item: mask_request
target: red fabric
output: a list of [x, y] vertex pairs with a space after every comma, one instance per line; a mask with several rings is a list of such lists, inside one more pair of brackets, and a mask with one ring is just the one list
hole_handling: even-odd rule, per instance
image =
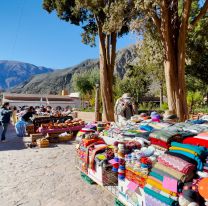
[[94, 138], [96, 139], [82, 139], [81, 145], [82, 143], [84, 147], [88, 147], [90, 145], [94, 143], [99, 144], [105, 144], [105, 143], [103, 139]]
[[151, 143], [152, 144], [160, 146], [167, 149], [171, 146], [169, 144], [161, 140], [151, 137], [149, 139]]
[[152, 164], [152, 161], [147, 157], [142, 157], [140, 160], [141, 163], [145, 164], [149, 165], [147, 164]]
[[92, 154], [90, 158], [90, 164], [89, 165], [92, 170], [95, 171], [95, 163], [94, 165], [95, 161], [95, 157], [98, 152], [102, 150], [107, 148], [109, 146], [105, 145], [103, 146], [101, 146], [93, 150]]
[[190, 137], [186, 138], [183, 140], [184, 145], [185, 144], [189, 144], [199, 146], [203, 146], [207, 148], [208, 148], [208, 140], [201, 139], [197, 138]]

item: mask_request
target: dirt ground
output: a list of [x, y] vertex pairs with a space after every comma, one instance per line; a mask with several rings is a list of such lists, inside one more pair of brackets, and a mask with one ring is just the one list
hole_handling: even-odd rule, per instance
[[53, 147], [42, 149], [32, 148], [34, 149], [29, 149], [25, 146], [29, 138], [20, 138], [16, 136], [13, 126], [10, 126], [7, 136], [8, 143], [0, 143], [0, 205], [3, 206], [114, 206], [114, 200], [111, 194], [96, 185], [89, 185], [82, 180], [80, 176], [80, 172], [75, 168], [75, 147], [74, 143], [68, 144], [60, 144]]

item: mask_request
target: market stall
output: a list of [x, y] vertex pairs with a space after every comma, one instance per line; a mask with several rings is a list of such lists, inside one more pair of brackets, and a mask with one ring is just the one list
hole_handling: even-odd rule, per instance
[[113, 193], [116, 198], [116, 205], [137, 206], [152, 206], [159, 205], [164, 206], [169, 205], [173, 206], [177, 205], [184, 206], [202, 206], [207, 205], [208, 197], [207, 189], [208, 187], [208, 121], [190, 121], [178, 123], [167, 122], [151, 117], [143, 119], [143, 116], [137, 116], [120, 127], [114, 123], [102, 131], [99, 131], [95, 128], [85, 133], [79, 141], [77, 149], [78, 168], [87, 176], [92, 180], [103, 187], [112, 191], [112, 187], [115, 189]]

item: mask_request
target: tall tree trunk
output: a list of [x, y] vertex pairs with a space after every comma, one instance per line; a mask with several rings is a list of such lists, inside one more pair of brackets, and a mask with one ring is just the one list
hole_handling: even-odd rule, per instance
[[188, 22], [188, 18], [190, 10], [190, 5], [191, 5], [190, 1], [184, 1], [184, 9], [181, 22], [179, 21], [177, 0], [171, 7], [168, 0], [164, 0], [162, 5], [161, 20], [161, 28], [162, 38], [164, 46], [165, 52], [165, 59], [164, 63], [165, 71], [165, 75], [167, 90], [168, 102], [169, 110], [170, 110], [177, 114], [177, 115], [182, 122], [188, 117], [187, 105], [186, 96], [185, 73], [185, 45], [187, 28]]
[[163, 99], [163, 81], [160, 81], [160, 107], [161, 109], [164, 102]]
[[107, 36], [103, 34], [99, 35], [100, 39], [100, 77], [101, 93], [103, 108], [103, 117], [104, 121], [114, 121], [114, 111], [113, 90], [113, 73], [115, 64], [116, 52], [116, 33], [112, 33], [111, 35], [107, 35]]
[[208, 91], [206, 94], [206, 103], [208, 107]]

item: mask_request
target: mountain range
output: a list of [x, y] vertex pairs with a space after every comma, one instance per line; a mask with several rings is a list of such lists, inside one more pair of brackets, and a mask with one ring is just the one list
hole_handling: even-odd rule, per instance
[[[71, 86], [71, 80], [74, 74], [95, 69], [99, 70], [99, 59], [88, 59], [75, 66], [63, 69], [54, 70], [52, 73], [49, 69], [49, 71], [38, 75], [31, 76], [25, 81], [20, 84], [13, 89], [11, 90], [14, 92], [20, 93], [37, 94], [35, 93], [42, 94], [58, 94], [63, 88], [67, 88], [69, 90]], [[129, 64], [133, 64], [133, 63], [137, 58], [137, 54], [136, 47], [137, 46], [133, 45], [129, 47], [118, 51], [117, 54], [115, 70], [115, 74], [121, 77], [122, 78], [125, 74], [127, 69], [127, 65]]]
[[11, 88], [16, 86], [29, 79], [34, 75], [40, 74], [49, 73], [53, 72], [53, 69], [48, 68], [44, 67], [39, 67], [32, 64], [15, 61], [0, 60], [0, 89], [2, 90], [6, 90], [11, 89]]

